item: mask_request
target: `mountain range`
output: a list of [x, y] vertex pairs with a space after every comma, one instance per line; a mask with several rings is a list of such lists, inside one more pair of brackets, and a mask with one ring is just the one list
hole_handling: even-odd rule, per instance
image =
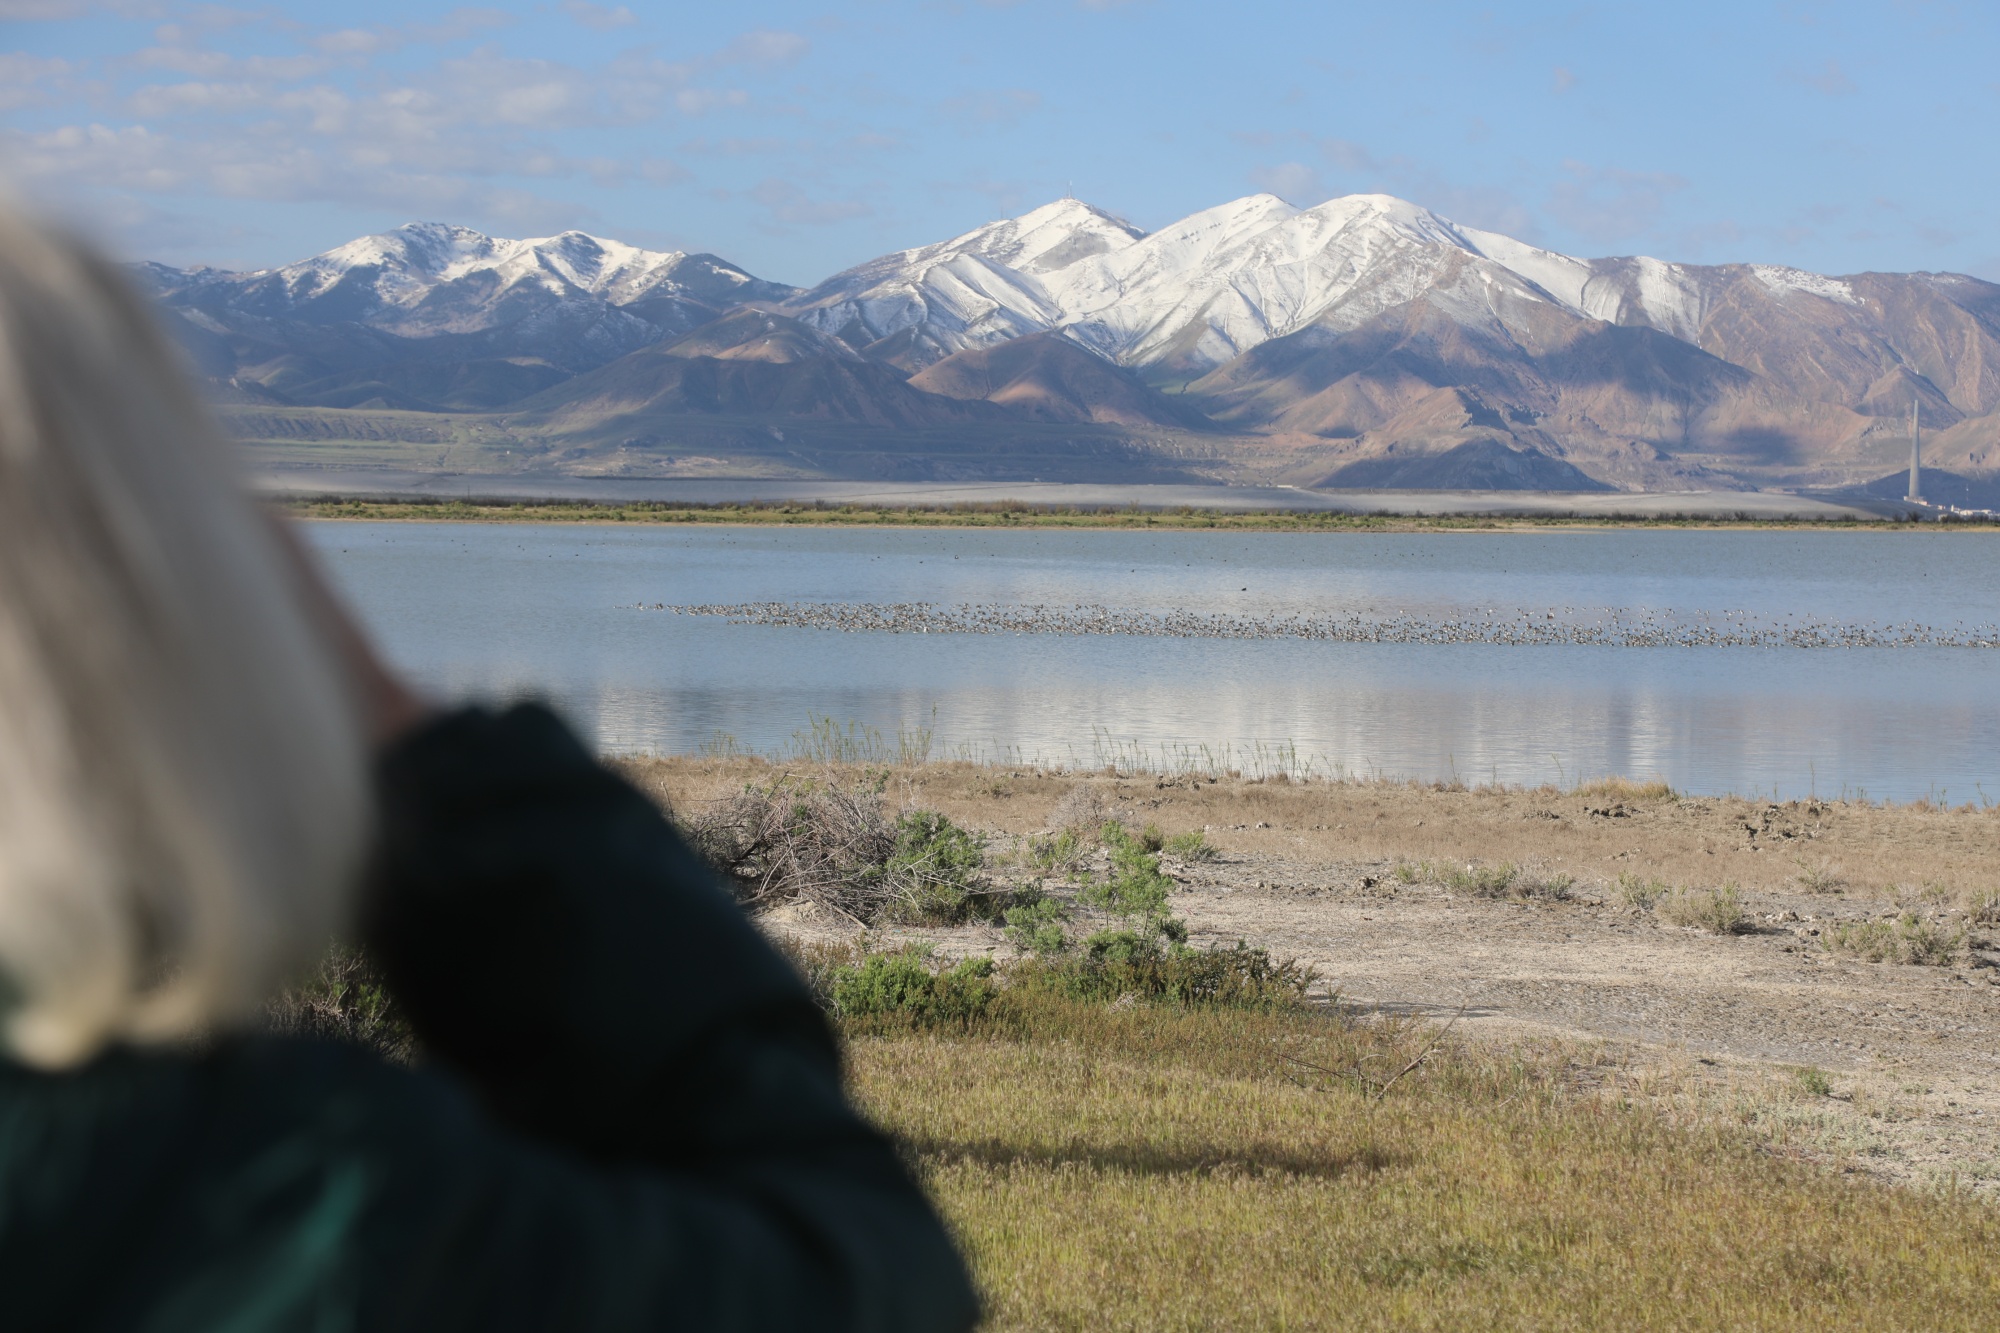
[[715, 255], [649, 251], [579, 233], [511, 241], [441, 224], [410, 224], [281, 268], [251, 273], [135, 265], [240, 435], [281, 462], [388, 460], [400, 444], [450, 468], [658, 474], [1261, 480], [1325, 486], [1653, 490], [1888, 487], [1906, 461], [1913, 405], [1941, 487], [1983, 494], [2000, 465], [2000, 286], [1955, 273], [1820, 275], [1772, 265], [1686, 265], [1642, 257], [1578, 259], [1466, 226], [1387, 195], [1347, 196], [1307, 209], [1255, 194], [1149, 232], [1073, 198], [854, 267], [806, 290], [761, 280]]

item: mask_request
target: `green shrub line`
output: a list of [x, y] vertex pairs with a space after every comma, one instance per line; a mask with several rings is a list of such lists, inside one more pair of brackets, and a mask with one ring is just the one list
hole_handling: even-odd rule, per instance
[[847, 961], [830, 961], [828, 947], [792, 946], [786, 948], [803, 975], [814, 978], [822, 1004], [834, 1018], [869, 1028], [965, 1029], [982, 1020], [1006, 1020], [1009, 1005], [1047, 994], [1074, 1001], [1120, 1004], [1145, 1003], [1185, 1009], [1224, 1008], [1269, 1012], [1307, 1008], [1317, 974], [1308, 967], [1239, 942], [1232, 947], [1197, 948], [1130, 930], [1098, 932], [1076, 950], [1000, 963], [985, 957], [968, 958], [948, 966], [933, 966], [929, 949], [920, 946], [851, 955]]

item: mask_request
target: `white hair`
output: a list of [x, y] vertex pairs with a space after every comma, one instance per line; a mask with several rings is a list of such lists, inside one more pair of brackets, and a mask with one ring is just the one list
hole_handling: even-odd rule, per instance
[[368, 831], [369, 803], [358, 693], [311, 598], [308, 577], [239, 482], [233, 458], [147, 310], [107, 263], [0, 207], [0, 1041], [17, 1059], [46, 1068], [76, 1064], [112, 1040], [172, 1041], [242, 1018], [345, 924]]

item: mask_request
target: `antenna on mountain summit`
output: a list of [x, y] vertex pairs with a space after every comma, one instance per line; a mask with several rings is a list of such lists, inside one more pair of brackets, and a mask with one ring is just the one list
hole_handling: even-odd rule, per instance
[[1905, 499], [1914, 503], [1923, 503], [1920, 491], [1920, 445], [1918, 407], [1917, 401], [1913, 398], [1910, 430], [1911, 450], [1908, 493]]

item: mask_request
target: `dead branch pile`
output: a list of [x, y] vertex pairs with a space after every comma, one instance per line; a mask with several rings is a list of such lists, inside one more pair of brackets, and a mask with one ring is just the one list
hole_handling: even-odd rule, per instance
[[726, 875], [740, 902], [754, 909], [804, 898], [868, 924], [898, 895], [888, 880], [887, 864], [896, 847], [896, 827], [882, 815], [880, 789], [866, 784], [847, 785], [785, 778], [766, 786], [753, 786], [704, 810], [687, 826], [688, 837], [698, 852]]

